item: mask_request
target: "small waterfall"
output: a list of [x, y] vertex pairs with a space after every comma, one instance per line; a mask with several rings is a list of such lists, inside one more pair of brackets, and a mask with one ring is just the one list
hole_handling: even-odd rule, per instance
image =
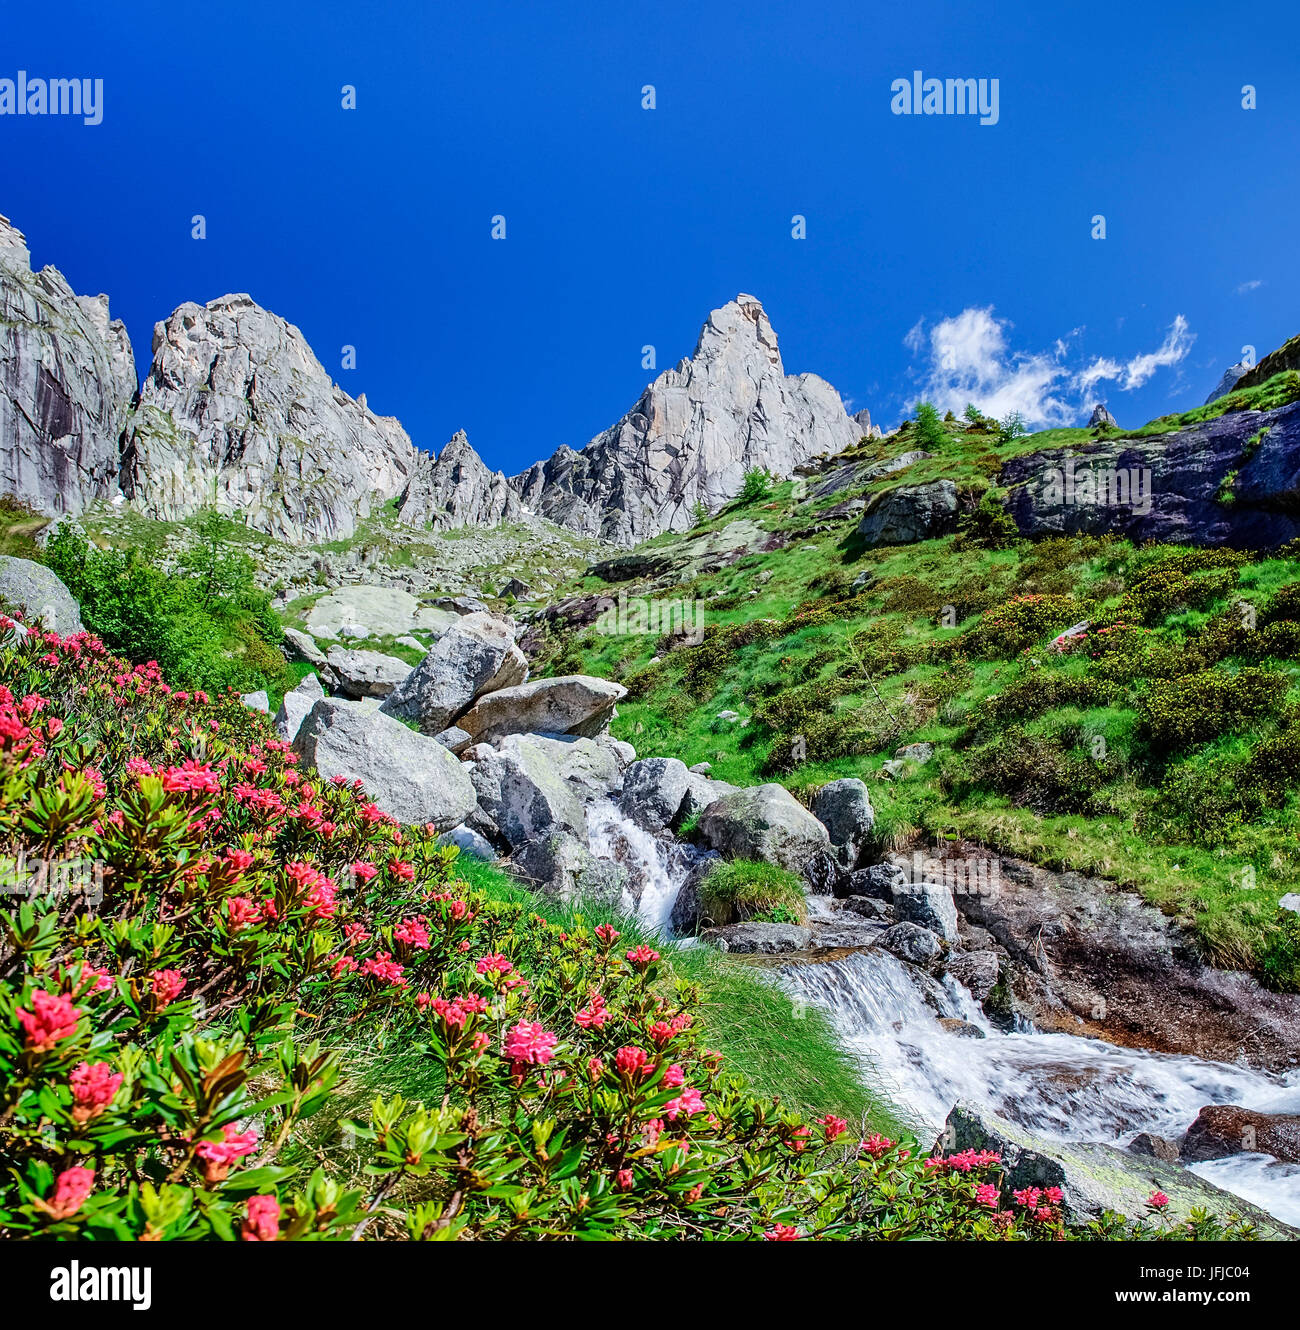
[[655, 931], [667, 936], [673, 908], [682, 885], [692, 868], [702, 858], [701, 853], [688, 843], [656, 837], [624, 816], [613, 800], [596, 801], [588, 809], [589, 849], [597, 858], [617, 862], [628, 870], [628, 881], [624, 894], [624, 906]]
[[[991, 1028], [969, 993], [949, 978], [940, 985], [885, 952], [858, 951], [839, 960], [783, 967], [782, 980], [790, 991], [828, 1012], [848, 1047], [862, 1057], [865, 1077], [915, 1120], [920, 1134], [937, 1134], [953, 1104], [961, 1098], [1046, 1137], [1124, 1145], [1139, 1131], [1179, 1138], [1206, 1104], [1229, 1103], [1264, 1112], [1300, 1113], [1300, 1075], [1277, 1079], [1242, 1067], [1122, 1048], [1079, 1036], [1025, 1032], [1003, 1034]], [[1300, 1223], [1300, 1169], [1261, 1155], [1242, 1155], [1193, 1167], [1200, 1176], [1261, 1206], [1285, 1222]], [[980, 1027], [986, 1038], [956, 1037], [938, 1022], [948, 1016]]]

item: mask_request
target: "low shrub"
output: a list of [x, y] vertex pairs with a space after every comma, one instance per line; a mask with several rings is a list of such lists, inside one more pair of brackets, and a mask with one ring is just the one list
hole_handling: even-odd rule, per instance
[[1234, 732], [1278, 711], [1289, 687], [1287, 677], [1258, 668], [1246, 668], [1234, 674], [1215, 669], [1168, 680], [1153, 680], [1137, 699], [1145, 737], [1157, 754], [1179, 752]]
[[775, 922], [803, 923], [808, 910], [802, 880], [795, 874], [767, 862], [738, 860], [715, 862], [704, 876], [699, 889], [701, 919], [706, 925], [717, 926], [748, 920]]
[[1014, 656], [1069, 627], [1084, 617], [1084, 605], [1071, 595], [1021, 595], [986, 611], [975, 626], [963, 636], [964, 649], [972, 658], [995, 659]]
[[1012, 726], [994, 739], [943, 759], [939, 775], [944, 789], [963, 798], [977, 787], [992, 790], [1007, 797], [1012, 803], [1042, 815], [1085, 813], [1110, 772], [1107, 760], [1097, 760], [1074, 749], [1083, 739], [1083, 734], [1047, 735], [1031, 733], [1021, 726]]

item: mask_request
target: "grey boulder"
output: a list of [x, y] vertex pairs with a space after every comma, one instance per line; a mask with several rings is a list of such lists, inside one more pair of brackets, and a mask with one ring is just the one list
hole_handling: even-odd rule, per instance
[[62, 581], [45, 565], [16, 557], [0, 556], [0, 601], [23, 611], [29, 621], [39, 618], [47, 630], [66, 636], [84, 630], [78, 604]]
[[935, 933], [913, 922], [899, 922], [884, 931], [877, 939], [879, 945], [899, 958], [924, 968], [934, 968], [942, 958], [944, 950], [941, 940]]
[[717, 800], [706, 808], [700, 819], [698, 831], [703, 843], [728, 858], [761, 859], [797, 873], [817, 854], [830, 848], [826, 828], [782, 786], [774, 783], [740, 789]]
[[834, 856], [839, 864], [847, 870], [855, 869], [870, 838], [875, 817], [866, 785], [853, 777], [829, 782], [818, 790], [812, 805], [813, 814], [827, 829]]
[[274, 723], [282, 739], [291, 743], [296, 737], [304, 720], [317, 702], [326, 696], [318, 677], [314, 674], [307, 674], [295, 688], [285, 693], [276, 715]]
[[563, 828], [556, 828], [521, 843], [511, 856], [511, 866], [514, 873], [548, 895], [567, 902], [587, 901], [614, 907], [620, 902], [627, 877], [626, 869], [612, 862], [598, 859], [590, 853], [584, 841]]
[[476, 806], [474, 785], [462, 764], [444, 746], [363, 704], [330, 698], [317, 701], [299, 729], [293, 745], [305, 764], [327, 780], [339, 775], [349, 781], [360, 778], [369, 799], [399, 822], [406, 824], [432, 824], [435, 830], [447, 831], [461, 824]]
[[604, 731], [614, 712], [616, 703], [626, 695], [626, 688], [614, 682], [589, 676], [569, 675], [534, 680], [481, 695], [470, 709], [457, 719], [457, 724], [478, 741], [492, 742], [508, 734], [550, 732], [591, 737]]
[[646, 830], [656, 832], [670, 826], [676, 817], [689, 787], [690, 776], [684, 763], [674, 758], [648, 758], [632, 763], [624, 774], [620, 811], [632, 821]]
[[326, 658], [328, 667], [336, 683], [336, 691], [345, 697], [355, 699], [385, 697], [410, 674], [411, 668], [405, 661], [379, 652], [334, 646], [330, 648]]
[[548, 753], [536, 744], [518, 743], [499, 751], [490, 749], [466, 766], [480, 809], [495, 825], [506, 842], [513, 847], [556, 830], [564, 830], [586, 842], [587, 826], [583, 806]]
[[956, 942], [958, 935], [957, 913], [952, 891], [945, 883], [928, 878], [923, 872], [909, 877], [893, 887], [893, 900], [897, 920], [918, 924], [943, 938], [948, 943]]
[[465, 615], [450, 626], [417, 667], [404, 677], [388, 695], [381, 708], [386, 714], [416, 722], [424, 733], [436, 734], [447, 728], [482, 694], [525, 683], [528, 673], [527, 659], [516, 644], [511, 624], [482, 612]]
[[722, 951], [746, 954], [781, 954], [808, 950], [812, 940], [811, 930], [800, 925], [746, 921], [704, 931], [702, 937]]
[[941, 479], [923, 485], [898, 487], [878, 495], [871, 500], [857, 528], [857, 536], [867, 548], [880, 545], [914, 543], [948, 533], [955, 528], [958, 514], [958, 497], [955, 483], [948, 479]]

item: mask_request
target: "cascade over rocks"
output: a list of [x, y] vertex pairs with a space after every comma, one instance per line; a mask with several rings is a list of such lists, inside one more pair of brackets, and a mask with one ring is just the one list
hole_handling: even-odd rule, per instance
[[6, 218], [0, 216], [0, 494], [12, 494], [45, 515], [78, 514], [92, 501], [109, 497], [116, 488], [119, 466], [119, 442], [137, 387], [135, 362], [124, 324], [109, 319], [108, 296], [76, 296], [58, 269], [49, 266], [33, 274], [25, 238]]
[[369, 798], [380, 808], [404, 824], [433, 824], [438, 831], [450, 830], [464, 822], [476, 805], [476, 793], [468, 771], [453, 755], [433, 739], [410, 730], [405, 725], [361, 703], [329, 698], [318, 700], [302, 723], [292, 746], [305, 763], [327, 780], [339, 775], [348, 781], [360, 778]]

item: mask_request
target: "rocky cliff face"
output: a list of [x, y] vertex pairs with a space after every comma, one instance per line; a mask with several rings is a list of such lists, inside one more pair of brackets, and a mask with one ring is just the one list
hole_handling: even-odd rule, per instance
[[410, 525], [438, 530], [462, 527], [490, 527], [502, 522], [519, 520], [523, 515], [522, 502], [500, 471], [491, 472], [470, 445], [464, 432], [460, 431], [449, 442], [436, 459], [430, 454], [419, 453], [412, 474], [399, 498], [398, 517]]
[[1101, 440], [1082, 448], [1046, 450], [1011, 459], [1002, 469], [998, 482], [1010, 489], [1006, 504], [1022, 535], [1033, 537], [1112, 532], [1136, 542], [1155, 541], [1267, 549], [1300, 536], [1300, 402], [1271, 411], [1237, 411], [1161, 436]]
[[94, 499], [107, 497], [116, 486], [120, 437], [137, 387], [135, 366], [124, 324], [110, 321], [107, 296], [76, 296], [60, 272], [49, 266], [34, 274], [23, 235], [0, 216], [0, 493], [13, 494], [45, 514], [77, 513]]
[[659, 376], [627, 415], [578, 451], [565, 447], [510, 481], [528, 508], [556, 522], [625, 546], [665, 531], [689, 529], [698, 501], [714, 510], [741, 491], [746, 470], [760, 466], [783, 476], [814, 454], [836, 454], [860, 439], [864, 428], [848, 416], [836, 390], [814, 374], [786, 375], [772, 326], [758, 299], [743, 294], [709, 316], [693, 356]]
[[315, 543], [349, 537], [374, 504], [400, 493], [415, 468], [415, 449], [397, 420], [378, 416], [335, 385], [297, 328], [262, 308], [246, 295], [227, 295], [204, 306], [186, 302], [154, 330], [152, 364], [123, 445], [122, 490], [145, 514], [174, 521], [210, 504], [241, 516], [250, 526], [292, 543]]

